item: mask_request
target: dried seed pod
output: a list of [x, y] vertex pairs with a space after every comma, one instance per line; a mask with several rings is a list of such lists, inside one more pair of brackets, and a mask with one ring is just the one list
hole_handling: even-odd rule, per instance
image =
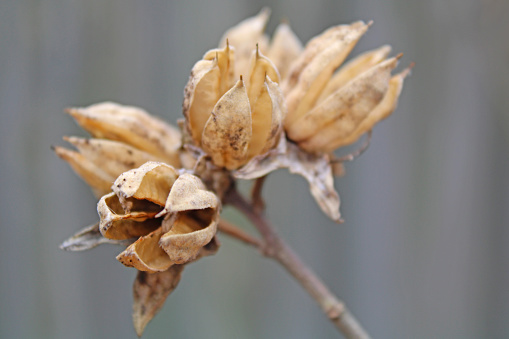
[[268, 51], [266, 56], [274, 63], [278, 70], [282, 79], [286, 78], [289, 71], [290, 64], [299, 56], [303, 49], [303, 45], [287, 23], [281, 23], [276, 29]]

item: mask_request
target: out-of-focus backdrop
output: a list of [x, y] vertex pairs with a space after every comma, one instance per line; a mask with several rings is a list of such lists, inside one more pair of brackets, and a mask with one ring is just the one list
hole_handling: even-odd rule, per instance
[[[362, 157], [346, 166], [347, 175], [337, 180], [345, 223], [338, 226], [323, 216], [311, 198], [305, 181], [282, 170], [270, 176], [266, 186], [267, 214], [287, 240], [346, 303], [375, 338], [509, 338], [509, 68], [509, 3], [504, 0], [459, 0], [437, 1], [403, 0], [212, 1], [114, 0], [3, 0], [0, 7], [0, 338], [136, 338], [131, 323], [131, 287], [135, 272], [114, 260], [121, 248], [104, 246], [84, 253], [66, 253], [58, 249], [59, 243], [82, 227], [96, 221], [95, 200], [85, 184], [50, 149], [50, 145], [64, 145], [61, 135], [87, 135], [62, 111], [65, 107], [86, 105], [107, 100], [139, 106], [173, 123], [181, 116], [182, 92], [191, 68], [206, 50], [215, 47], [224, 30], [268, 5], [273, 8], [268, 33], [283, 19], [287, 19], [303, 42], [334, 24], [373, 19], [374, 23], [352, 54], [391, 43], [394, 53], [404, 52], [402, 66], [416, 62], [412, 76], [406, 81], [398, 110], [374, 130], [372, 146]], [[329, 338], [336, 336], [336, 331], [305, 292], [277, 265], [261, 257], [252, 249], [222, 236], [222, 247], [218, 254], [187, 267], [180, 285], [147, 329], [145, 338]], [[237, 215], [227, 209], [225, 216], [240, 223]]]

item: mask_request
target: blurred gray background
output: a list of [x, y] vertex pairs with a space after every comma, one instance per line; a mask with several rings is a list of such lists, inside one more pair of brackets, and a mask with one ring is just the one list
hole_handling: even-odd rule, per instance
[[[402, 66], [416, 62], [412, 76], [407, 79], [397, 111], [374, 130], [372, 146], [361, 158], [347, 165], [347, 175], [335, 182], [342, 198], [342, 213], [347, 222], [338, 226], [321, 214], [302, 179], [280, 170], [269, 177], [265, 192], [269, 217], [288, 241], [345, 302], [375, 338], [509, 338], [509, 37], [509, 3], [505, 0], [387, 0], [239, 1], [87, 0], [1, 0], [0, 7], [0, 338], [136, 338], [131, 323], [131, 287], [135, 272], [114, 260], [121, 248], [104, 246], [85, 253], [66, 253], [58, 249], [59, 243], [82, 227], [96, 221], [95, 200], [85, 184], [50, 149], [50, 144], [64, 145], [61, 135], [85, 135], [63, 111], [65, 107], [87, 105], [106, 100], [139, 106], [173, 123], [181, 116], [182, 92], [192, 66], [207, 49], [214, 48], [225, 29], [269, 5], [273, 11], [268, 33], [284, 18], [288, 20], [303, 42], [334, 24], [373, 19], [374, 23], [352, 54], [389, 43], [395, 52], [403, 52]], [[221, 252], [188, 267], [177, 290], [168, 299], [164, 308], [148, 327], [144, 338], [337, 338], [335, 330], [306, 293], [277, 265], [261, 257], [252, 249], [222, 236]], [[225, 217], [241, 223], [238, 215], [227, 209]]]

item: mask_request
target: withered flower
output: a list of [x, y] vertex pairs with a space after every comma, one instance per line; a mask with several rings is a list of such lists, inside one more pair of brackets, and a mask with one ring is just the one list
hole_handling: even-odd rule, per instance
[[209, 250], [217, 247], [214, 237], [216, 233], [220, 210], [220, 202], [213, 192], [207, 191], [200, 179], [188, 173], [179, 174], [174, 168], [163, 163], [148, 162], [138, 168], [122, 173], [116, 180], [113, 186], [113, 192], [102, 197], [97, 205], [100, 218], [100, 232], [104, 237], [114, 240], [121, 240], [137, 237], [141, 237], [116, 257], [124, 265], [152, 273], [164, 271], [176, 264], [184, 264], [196, 259], [202, 249], [207, 246]]
[[181, 140], [181, 134], [176, 128], [138, 108], [107, 102], [83, 108], [72, 108], [67, 111], [82, 128], [89, 132], [94, 138], [64, 137], [64, 139], [77, 148], [78, 152], [61, 147], [54, 147], [56, 154], [69, 163], [73, 169], [92, 189], [96, 197], [100, 197], [110, 191], [114, 180], [123, 172], [140, 166], [148, 161], [160, 161], [180, 168], [179, 151]]

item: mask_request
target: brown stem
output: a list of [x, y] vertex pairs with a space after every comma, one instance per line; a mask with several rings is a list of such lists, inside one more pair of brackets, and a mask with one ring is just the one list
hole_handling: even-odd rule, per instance
[[262, 191], [263, 185], [267, 176], [265, 175], [255, 180], [251, 193], [252, 200], [252, 204], [254, 211], [258, 213], [262, 213], [265, 208], [265, 204], [262, 197]]
[[245, 243], [253, 246], [259, 248], [263, 248], [263, 243], [257, 238], [252, 236], [231, 223], [221, 218], [218, 225], [218, 229], [222, 232]]
[[251, 244], [260, 249], [264, 255], [277, 261], [294, 277], [318, 304], [326, 315], [346, 338], [371, 338], [346, 307], [327, 287], [308, 266], [306, 266], [294, 251], [280, 238], [272, 227], [264, 217], [260, 214], [255, 212], [252, 205], [247, 202], [234, 188], [226, 197], [226, 202], [237, 208], [240, 211], [253, 223], [263, 237], [265, 241], [261, 247], [252, 243]]

